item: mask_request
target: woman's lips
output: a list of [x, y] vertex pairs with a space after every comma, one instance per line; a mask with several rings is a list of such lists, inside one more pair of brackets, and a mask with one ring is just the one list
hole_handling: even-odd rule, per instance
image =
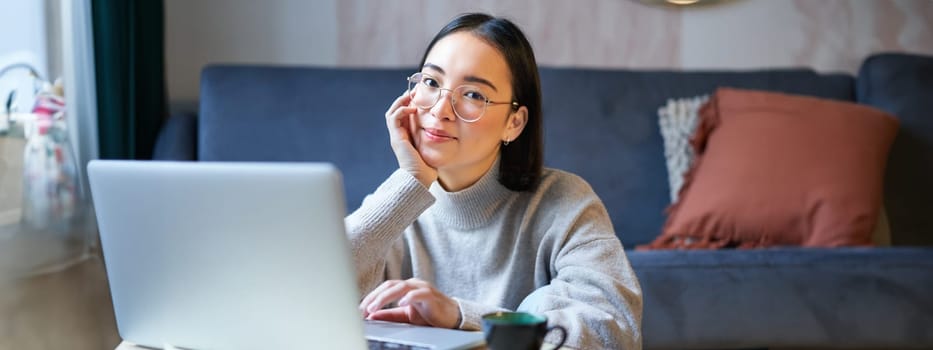
[[426, 139], [430, 141], [436, 142], [440, 142], [451, 141], [457, 138], [451, 136], [442, 130], [427, 128], [423, 128], [423, 133]]

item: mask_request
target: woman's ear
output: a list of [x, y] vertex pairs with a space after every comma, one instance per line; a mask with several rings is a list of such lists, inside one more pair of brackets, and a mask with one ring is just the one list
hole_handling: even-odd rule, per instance
[[525, 106], [521, 106], [515, 111], [510, 114], [503, 135], [502, 141], [509, 142], [513, 141], [519, 137], [527, 123], [528, 111]]

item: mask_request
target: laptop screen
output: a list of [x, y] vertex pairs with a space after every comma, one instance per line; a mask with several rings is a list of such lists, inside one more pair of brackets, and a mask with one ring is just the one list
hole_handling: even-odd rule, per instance
[[174, 346], [195, 349], [215, 348], [230, 349], [293, 348], [310, 342], [316, 348], [343, 349], [367, 349], [357, 305], [359, 297], [343, 221], [345, 208], [339, 171], [330, 164], [115, 161], [95, 160], [88, 165], [89, 179], [100, 231], [102, 248], [120, 335], [126, 341], [150, 347]]

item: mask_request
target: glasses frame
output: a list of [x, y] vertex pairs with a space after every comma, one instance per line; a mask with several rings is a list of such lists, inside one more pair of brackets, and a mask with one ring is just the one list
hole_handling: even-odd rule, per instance
[[[473, 123], [479, 121], [484, 116], [489, 105], [510, 105], [514, 111], [521, 107], [517, 101], [513, 101], [503, 102], [490, 100], [484, 96], [484, 102], [483, 109], [478, 118], [473, 119], [469, 119], [462, 117], [455, 107], [456, 103], [453, 91], [461, 88], [465, 86], [472, 87], [473, 85], [464, 84], [451, 89], [439, 87], [427, 87], [434, 89], [439, 89], [438, 96], [430, 106], [415, 106], [422, 109], [432, 109], [443, 97], [443, 92], [447, 91], [451, 103], [451, 107], [458, 119], [468, 123]], [[434, 78], [432, 75], [421, 72], [416, 72], [407, 78], [409, 95], [412, 95], [417, 84], [424, 84], [424, 77]]]

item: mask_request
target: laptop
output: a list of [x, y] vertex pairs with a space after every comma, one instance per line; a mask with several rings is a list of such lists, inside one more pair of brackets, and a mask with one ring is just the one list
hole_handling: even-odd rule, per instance
[[345, 207], [340, 173], [333, 165], [324, 163], [256, 163], [120, 161], [93, 160], [88, 166], [89, 180], [100, 231], [101, 242], [119, 334], [124, 341], [147, 347], [191, 349], [284, 349], [307, 348], [338, 349], [466, 349], [483, 345], [482, 333], [382, 322], [364, 322], [357, 308], [360, 298], [344, 225]]

